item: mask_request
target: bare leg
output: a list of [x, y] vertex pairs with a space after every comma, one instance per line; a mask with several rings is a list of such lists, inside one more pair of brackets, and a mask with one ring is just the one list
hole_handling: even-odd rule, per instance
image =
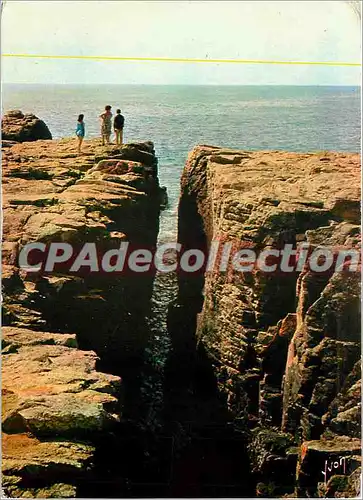
[[83, 138], [82, 136], [78, 136], [78, 153], [81, 153], [82, 141], [83, 143]]
[[107, 144], [110, 144], [110, 135], [109, 133], [106, 137], [106, 140]]

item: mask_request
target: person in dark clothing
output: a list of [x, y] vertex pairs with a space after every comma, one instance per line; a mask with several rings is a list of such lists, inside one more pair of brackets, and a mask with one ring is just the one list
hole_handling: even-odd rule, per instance
[[117, 109], [115, 118], [114, 119], [114, 127], [116, 144], [118, 145], [122, 145], [123, 143], [123, 135], [124, 121], [125, 121], [120, 109]]

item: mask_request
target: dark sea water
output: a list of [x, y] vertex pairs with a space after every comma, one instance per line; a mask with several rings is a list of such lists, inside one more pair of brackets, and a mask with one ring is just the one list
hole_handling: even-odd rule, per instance
[[125, 141], [150, 140], [154, 142], [159, 162], [160, 183], [168, 188], [170, 207], [162, 214], [160, 240], [174, 239], [176, 229], [176, 213], [180, 174], [189, 151], [197, 144], [206, 144], [256, 150], [263, 149], [299, 151], [333, 150], [338, 151], [360, 151], [360, 87], [276, 86], [190, 86], [104, 85], [3, 85], [3, 112], [12, 109], [20, 109], [24, 112], [33, 112], [46, 122], [55, 138], [74, 135], [78, 113], [85, 113], [86, 137], [96, 137], [100, 134], [98, 117], [106, 104], [112, 105], [114, 111], [120, 106], [126, 120]]

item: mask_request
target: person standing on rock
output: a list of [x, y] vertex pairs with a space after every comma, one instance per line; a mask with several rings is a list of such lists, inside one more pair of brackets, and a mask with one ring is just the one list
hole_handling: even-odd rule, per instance
[[76, 135], [78, 139], [78, 153], [81, 153], [81, 149], [83, 140], [85, 135], [85, 124], [83, 120], [84, 119], [84, 115], [83, 114], [79, 114], [77, 122]]
[[114, 119], [114, 127], [116, 144], [118, 145], [122, 145], [123, 143], [123, 135], [124, 121], [124, 117], [121, 113], [121, 109], [117, 109], [115, 118]]
[[105, 142], [110, 145], [110, 138], [112, 129], [112, 125], [111, 118], [112, 118], [111, 107], [112, 106], [109, 105], [105, 106], [105, 112], [100, 115], [101, 121], [101, 129], [102, 141], [102, 145], [105, 145]]

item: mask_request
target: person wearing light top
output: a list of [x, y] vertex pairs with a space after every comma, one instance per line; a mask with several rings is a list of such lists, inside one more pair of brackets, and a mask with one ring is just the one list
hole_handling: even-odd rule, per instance
[[112, 124], [111, 117], [112, 119], [111, 107], [112, 106], [109, 105], [105, 106], [105, 112], [100, 115], [101, 121], [101, 129], [102, 141], [102, 145], [105, 145], [105, 142], [110, 145], [110, 137], [112, 129]]
[[77, 122], [76, 135], [78, 139], [78, 153], [81, 153], [81, 149], [83, 140], [85, 135], [85, 124], [83, 120], [84, 119], [84, 115], [83, 114], [79, 114]]

